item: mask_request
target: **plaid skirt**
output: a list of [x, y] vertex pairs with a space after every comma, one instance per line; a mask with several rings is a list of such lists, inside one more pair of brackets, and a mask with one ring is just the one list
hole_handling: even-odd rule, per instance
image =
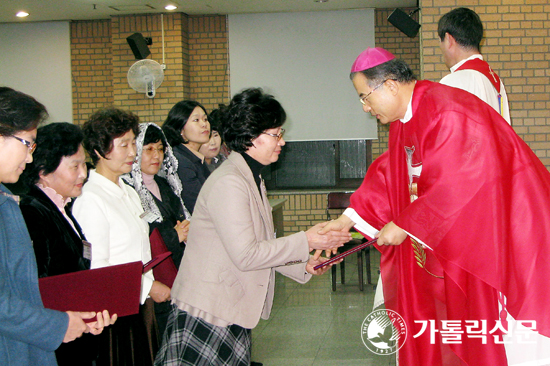
[[235, 325], [224, 327], [215, 326], [199, 318], [191, 316], [174, 305], [169, 317], [166, 330], [163, 336], [161, 347], [155, 360], [155, 366], [179, 366], [183, 365], [206, 366], [250, 366], [251, 350], [251, 330]]

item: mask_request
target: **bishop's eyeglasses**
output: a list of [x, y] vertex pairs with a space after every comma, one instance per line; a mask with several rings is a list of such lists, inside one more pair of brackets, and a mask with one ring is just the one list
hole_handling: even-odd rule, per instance
[[368, 99], [372, 93], [383, 85], [388, 79], [385, 80], [376, 86], [368, 93], [364, 96], [359, 98], [360, 102], [364, 105], [368, 105], [367, 104]]

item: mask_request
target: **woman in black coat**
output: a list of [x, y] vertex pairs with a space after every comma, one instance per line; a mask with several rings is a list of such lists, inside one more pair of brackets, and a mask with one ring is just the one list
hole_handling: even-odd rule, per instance
[[167, 118], [163, 124], [162, 129], [166, 137], [168, 143], [172, 146], [174, 154], [178, 161], [178, 175], [184, 187], [181, 197], [188, 210], [192, 214], [194, 209], [195, 203], [201, 188], [210, 173], [203, 154], [199, 152], [200, 147], [210, 140], [210, 125], [205, 108], [199, 103], [195, 101], [186, 100], [176, 103], [170, 110]]
[[[79, 127], [69, 123], [53, 123], [40, 128], [37, 135], [37, 148], [33, 155], [33, 162], [28, 164], [23, 176], [24, 181], [29, 190], [28, 194], [22, 197], [20, 205], [32, 242], [36, 258], [39, 278], [90, 269], [90, 248], [77, 221], [73, 217], [68, 204], [73, 198], [79, 196], [87, 173], [84, 150], [82, 146], [83, 136]], [[82, 337], [70, 343], [63, 344], [55, 351], [58, 365], [91, 365], [98, 356], [98, 338], [85, 333]]]

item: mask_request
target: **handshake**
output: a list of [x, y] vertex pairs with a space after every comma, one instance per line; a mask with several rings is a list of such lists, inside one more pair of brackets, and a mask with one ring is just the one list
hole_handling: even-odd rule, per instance
[[343, 215], [336, 220], [329, 221], [318, 224], [306, 231], [310, 251], [314, 250], [325, 251], [335, 254], [338, 247], [342, 246], [352, 239], [351, 235], [348, 231], [353, 227], [354, 223], [350, 219]]
[[[339, 263], [339, 261], [318, 270], [314, 270], [313, 267], [327, 260], [331, 254], [337, 254], [337, 249], [352, 239], [351, 235], [349, 232], [354, 223], [343, 215], [339, 219], [320, 223], [307, 230], [306, 234], [310, 251], [316, 250], [315, 254], [311, 257], [306, 266], [306, 270], [312, 274], [319, 275], [325, 272], [334, 264]], [[320, 255], [324, 250], [327, 258], [321, 258]]]

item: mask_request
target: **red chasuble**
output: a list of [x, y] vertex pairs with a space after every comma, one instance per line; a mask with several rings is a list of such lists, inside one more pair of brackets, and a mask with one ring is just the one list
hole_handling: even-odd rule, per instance
[[[351, 206], [367, 222], [378, 230], [391, 221], [430, 247], [424, 248], [409, 238], [398, 246], [381, 246], [381, 270], [386, 308], [397, 311], [405, 320], [408, 330], [404, 345], [399, 351], [399, 364], [408, 366], [507, 365], [503, 344], [496, 344], [490, 332], [499, 320], [498, 292], [507, 296], [507, 310], [516, 320], [536, 320], [539, 333], [550, 337], [550, 303], [547, 294], [550, 251], [550, 174], [533, 152], [494, 109], [468, 92], [429, 81], [419, 81], [415, 86], [412, 103], [413, 118], [408, 122], [395, 121], [391, 124], [389, 149], [371, 165], [362, 185], [351, 198]], [[407, 163], [408, 154], [414, 166], [422, 165], [422, 172], [416, 181], [418, 198], [411, 204]], [[481, 320], [487, 320], [487, 345], [467, 331], [467, 324], [481, 324]], [[463, 333], [453, 339], [459, 343], [450, 344], [448, 335], [442, 333], [445, 321], [460, 322]], [[429, 325], [423, 334], [415, 337], [422, 329], [424, 323]]]

